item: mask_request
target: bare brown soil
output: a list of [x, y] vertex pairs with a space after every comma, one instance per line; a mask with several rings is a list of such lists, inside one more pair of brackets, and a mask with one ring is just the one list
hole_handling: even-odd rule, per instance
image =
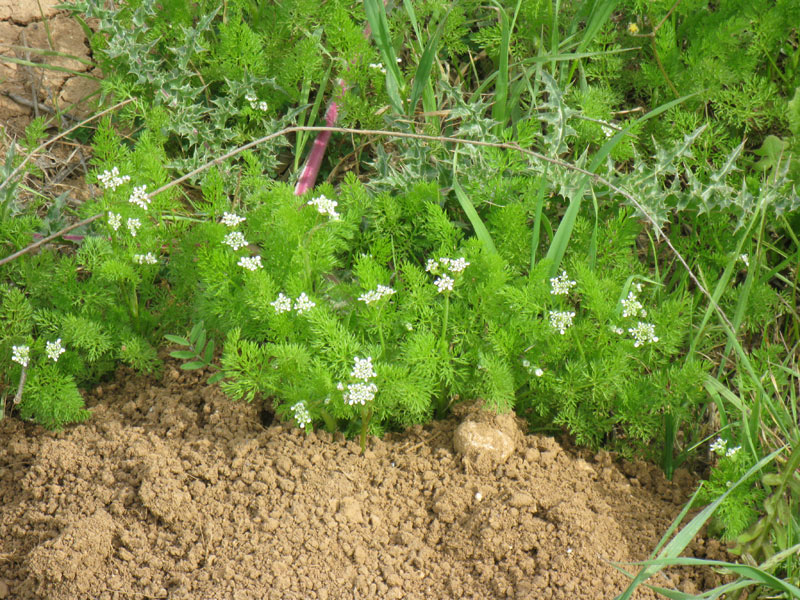
[[[552, 598], [597, 600], [616, 596], [628, 582], [609, 562], [644, 559], [680, 509], [694, 483], [686, 472], [667, 483], [656, 467], [642, 463], [617, 463], [606, 453], [582, 459], [549, 437], [518, 435], [514, 451], [504, 464], [489, 469], [455, 452], [452, 439], [458, 420], [452, 419], [370, 441], [363, 457], [357, 442], [319, 432], [308, 435], [277, 421], [264, 428], [255, 405], [231, 403], [217, 388], [201, 385], [198, 374], [186, 374], [169, 365], [161, 379], [143, 378], [121, 368], [115, 380], [86, 394], [94, 414], [90, 422], [53, 433], [8, 417], [0, 427], [0, 598], [55, 600], [149, 598], [191, 599], [486, 598]], [[694, 592], [717, 583], [715, 574], [683, 570], [659, 579], [659, 583]], [[466, 411], [462, 418], [507, 429], [513, 419]], [[690, 555], [723, 558], [716, 542], [697, 540]], [[643, 589], [636, 598], [656, 598], [654, 593]]]

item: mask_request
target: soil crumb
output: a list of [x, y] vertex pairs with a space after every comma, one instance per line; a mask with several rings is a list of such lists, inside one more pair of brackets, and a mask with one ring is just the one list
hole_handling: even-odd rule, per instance
[[[686, 473], [670, 484], [654, 466], [643, 463], [618, 464], [606, 453], [580, 458], [549, 437], [521, 435], [507, 460], [491, 469], [477, 469], [452, 446], [457, 418], [370, 440], [363, 456], [357, 442], [319, 432], [308, 434], [276, 421], [263, 428], [258, 406], [232, 403], [218, 389], [201, 384], [202, 373], [184, 373], [168, 362], [162, 379], [139, 377], [122, 367], [114, 380], [86, 394], [94, 415], [89, 422], [52, 433], [10, 417], [0, 423], [0, 598], [57, 600], [151, 598], [190, 599], [319, 599], [362, 598], [411, 599], [494, 598], [596, 600], [616, 597], [628, 582], [610, 563], [645, 559], [683, 504], [694, 483]], [[696, 592], [720, 583], [710, 571], [678, 570], [657, 577], [658, 585]], [[697, 539], [689, 554], [723, 559], [718, 542]], [[642, 587], [635, 598], [656, 598], [655, 593]]]

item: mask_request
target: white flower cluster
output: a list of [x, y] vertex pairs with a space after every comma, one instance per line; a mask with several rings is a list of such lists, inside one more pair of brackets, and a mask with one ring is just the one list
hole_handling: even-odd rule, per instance
[[311, 200], [306, 204], [315, 206], [320, 214], [327, 215], [333, 220], [340, 220], [340, 214], [336, 212], [336, 208], [339, 202], [329, 199], [323, 195]]
[[229, 227], [235, 227], [242, 222], [246, 220], [246, 218], [232, 213], [224, 212], [223, 216], [221, 219], [221, 223]]
[[294, 418], [299, 428], [304, 429], [307, 425], [311, 423], [311, 417], [305, 402], [301, 401], [292, 406], [291, 409], [294, 413]]
[[732, 448], [727, 448], [727, 441], [720, 437], [719, 437], [710, 445], [710, 450], [721, 456], [724, 454], [726, 457], [730, 458], [734, 456], [741, 450], [741, 446], [737, 446]]
[[16, 362], [24, 367], [28, 367], [30, 356], [30, 347], [25, 345], [21, 346], [12, 346], [12, 360]]
[[129, 203], [134, 204], [145, 210], [147, 210], [150, 203], [150, 199], [146, 192], [146, 185], [142, 185], [134, 188], [129, 198]]
[[290, 297], [282, 293], [280, 293], [277, 299], [271, 303], [278, 314], [290, 311], [294, 308], [300, 315], [317, 305], [309, 299], [305, 292], [301, 294], [294, 303]]
[[110, 211], [108, 213], [108, 222], [111, 227], [114, 231], [117, 231], [121, 225], [121, 220], [122, 218], [120, 214], [116, 214]]
[[[368, 357], [363, 359], [355, 356], [353, 369], [350, 374], [351, 377], [362, 380], [355, 383], [351, 383], [346, 386], [347, 391], [343, 395], [343, 401], [350, 406], [358, 404], [363, 405], [373, 400], [378, 389], [375, 383], [368, 382], [369, 380], [377, 376], [372, 364], [372, 358]], [[345, 391], [345, 386], [340, 382], [336, 387], [341, 391]]]
[[439, 293], [446, 291], [452, 291], [454, 284], [454, 279], [453, 279], [447, 275], [443, 275], [434, 281], [434, 283], [437, 287]]
[[395, 290], [387, 286], [380, 285], [379, 284], [375, 290], [371, 290], [361, 295], [357, 300], [370, 304], [378, 301], [385, 297], [396, 293]]
[[136, 237], [138, 230], [141, 226], [141, 221], [137, 218], [129, 218], [127, 221], [127, 227], [132, 237]]
[[562, 271], [562, 273], [559, 277], [550, 278], [551, 288], [551, 295], [568, 295], [571, 289], [576, 285], [576, 281], [569, 279], [566, 271]]
[[247, 241], [242, 233], [238, 231], [234, 231], [227, 234], [224, 239], [222, 243], [230, 246], [234, 251], [238, 251], [240, 248], [248, 245]]
[[141, 254], [135, 254], [133, 258], [134, 262], [135, 262], [141, 265], [144, 264], [156, 264], [158, 261], [156, 257], [150, 252], [143, 255]]
[[386, 70], [383, 66], [382, 63], [370, 63], [369, 66], [371, 68], [376, 69], [380, 71], [384, 74], [386, 74]]
[[57, 362], [61, 354], [65, 353], [65, 349], [62, 344], [61, 338], [59, 338], [54, 342], [46, 342], [46, 352], [47, 356], [55, 362]]
[[567, 329], [572, 326], [574, 317], [576, 313], [568, 311], [549, 311], [550, 325], [562, 335], [564, 335], [566, 330]]
[[620, 301], [623, 307], [622, 315], [624, 318], [631, 317], [646, 317], [647, 313], [640, 301], [638, 299], [636, 294], [632, 291], [630, 291], [627, 298]]
[[635, 328], [629, 328], [628, 331], [634, 338], [634, 347], [638, 347], [647, 343], [654, 343], [659, 341], [659, 338], [655, 334], [655, 326], [652, 324], [639, 321]]
[[114, 166], [111, 171], [105, 170], [102, 174], [98, 175], [98, 179], [105, 189], [110, 189], [114, 190], [118, 187], [131, 180], [128, 175], [120, 176], [118, 168]]
[[259, 101], [257, 97], [253, 94], [248, 93], [245, 97], [249, 104], [252, 109], [257, 110], [255, 109], [265, 112], [268, 110], [268, 105], [266, 101]]
[[350, 374], [350, 376], [356, 379], [360, 379], [366, 381], [373, 378], [377, 375], [372, 364], [372, 358], [369, 357], [362, 359], [358, 357], [354, 357], [354, 367]]
[[241, 257], [238, 262], [237, 265], [242, 267], [251, 271], [255, 271], [258, 269], [263, 267], [260, 255], [256, 255], [252, 257]]
[[437, 259], [428, 259], [426, 266], [426, 271], [437, 274], [441, 271], [448, 271], [454, 274], [461, 273], [471, 264], [462, 257], [455, 259], [444, 257]]
[[530, 361], [526, 359], [522, 359], [522, 366], [527, 370], [529, 374], [533, 374], [537, 377], [543, 377], [544, 372], [541, 368], [531, 365]]

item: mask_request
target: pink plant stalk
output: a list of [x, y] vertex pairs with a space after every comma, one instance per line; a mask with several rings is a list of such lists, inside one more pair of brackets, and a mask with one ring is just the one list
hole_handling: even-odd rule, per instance
[[[328, 143], [331, 136], [331, 131], [323, 131], [318, 134], [315, 140], [295, 189], [295, 195], [299, 196], [303, 194], [314, 187]], [[332, 100], [329, 105], [325, 115], [325, 119], [327, 127], [332, 127], [337, 123], [339, 106], [337, 100]], [[342, 78], [337, 81], [338, 86], [339, 85], [342, 97], [347, 90], [347, 85]]]

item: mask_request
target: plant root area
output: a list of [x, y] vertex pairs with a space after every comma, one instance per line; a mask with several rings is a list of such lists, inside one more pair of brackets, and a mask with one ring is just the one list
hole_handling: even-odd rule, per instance
[[[230, 402], [218, 388], [203, 385], [204, 373], [180, 371], [169, 361], [160, 378], [144, 377], [120, 367], [114, 380], [85, 393], [94, 416], [87, 422], [53, 433], [11, 417], [0, 424], [0, 598], [54, 600], [152, 598], [187, 599], [516, 598], [611, 599], [624, 589], [629, 579], [610, 564], [646, 559], [691, 492], [695, 482], [686, 471], [668, 483], [654, 465], [616, 461], [606, 452], [594, 456], [565, 449], [553, 438], [518, 433], [513, 453], [500, 465], [454, 451], [453, 437], [460, 420], [518, 426], [512, 415], [496, 416], [477, 410], [463, 410], [459, 417], [369, 440], [363, 456], [357, 441], [319, 431], [308, 434], [275, 420], [265, 427], [258, 406]], [[721, 583], [712, 571], [681, 569], [657, 576], [652, 583], [693, 592]], [[697, 538], [687, 551], [691, 556], [727, 558], [719, 542]], [[635, 598], [661, 597], [643, 586]]]

